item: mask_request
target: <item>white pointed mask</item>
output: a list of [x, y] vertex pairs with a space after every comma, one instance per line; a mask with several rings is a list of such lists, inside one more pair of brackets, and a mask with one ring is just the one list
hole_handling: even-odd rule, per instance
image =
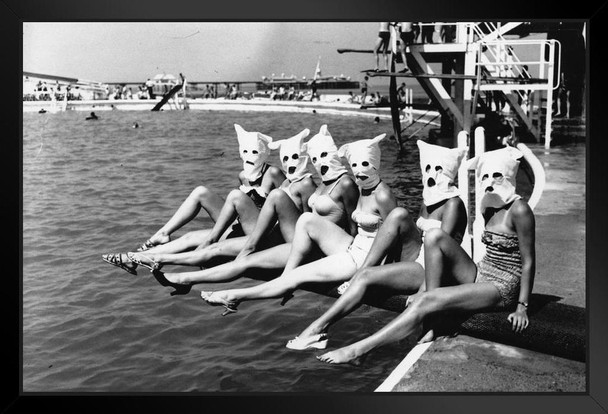
[[313, 175], [308, 171], [309, 159], [304, 149], [303, 140], [309, 135], [310, 131], [309, 129], [305, 129], [293, 137], [286, 139], [274, 141], [268, 144], [268, 147], [272, 150], [279, 149], [279, 154], [283, 169], [287, 178], [292, 182], [297, 182], [308, 176]]
[[378, 185], [380, 181], [380, 177], [379, 173], [381, 154], [379, 142], [386, 137], [386, 134], [382, 134], [372, 139], [365, 139], [346, 144], [341, 147], [337, 153], [341, 156], [346, 157], [355, 177], [355, 181], [360, 188], [365, 189], [371, 189]]
[[336, 146], [332, 137], [327, 129], [327, 125], [323, 125], [320, 129], [319, 133], [312, 137], [305, 145], [306, 150], [313, 165], [324, 183], [336, 179], [348, 171], [340, 159]]
[[480, 184], [480, 188], [482, 195], [480, 207], [483, 214], [488, 207], [497, 208], [502, 207], [520, 198], [516, 193], [516, 177], [520, 162], [517, 160], [523, 156], [519, 150], [513, 147], [507, 147], [502, 149], [486, 152], [480, 156], [476, 168], [476, 176]]
[[245, 131], [239, 124], [234, 124], [239, 144], [239, 154], [243, 161], [243, 169], [245, 178], [251, 182], [255, 181], [261, 177], [264, 165], [270, 154], [270, 150], [268, 147], [268, 143], [272, 142], [272, 138], [259, 132], [251, 132]]
[[468, 151], [468, 147], [451, 149], [436, 145], [430, 144], [418, 139], [417, 144], [419, 149], [423, 188], [423, 201], [426, 206], [432, 206], [440, 202], [454, 197], [459, 195], [459, 191], [455, 184], [455, 179], [459, 168], [463, 159]]

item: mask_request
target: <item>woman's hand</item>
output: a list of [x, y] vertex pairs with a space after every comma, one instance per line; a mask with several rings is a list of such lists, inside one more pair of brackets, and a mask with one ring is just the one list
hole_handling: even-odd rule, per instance
[[525, 308], [520, 310], [520, 305], [518, 305], [518, 309], [507, 317], [507, 320], [512, 323], [512, 328], [515, 333], [520, 333], [529, 326], [529, 320]]

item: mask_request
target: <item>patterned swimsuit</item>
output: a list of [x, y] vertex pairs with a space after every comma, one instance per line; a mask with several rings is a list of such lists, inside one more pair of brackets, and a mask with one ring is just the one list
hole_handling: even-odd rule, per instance
[[477, 274], [475, 282], [488, 282], [493, 284], [498, 290], [501, 297], [501, 301], [496, 308], [502, 309], [512, 307], [517, 303], [520, 285], [522, 269], [522, 263], [518, 238], [516, 234], [511, 234], [499, 233], [485, 230], [482, 236], [482, 241], [486, 247], [486, 254], [477, 265]]

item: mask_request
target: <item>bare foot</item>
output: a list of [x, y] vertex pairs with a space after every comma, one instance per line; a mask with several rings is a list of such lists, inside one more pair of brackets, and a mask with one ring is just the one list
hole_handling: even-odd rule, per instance
[[320, 361], [332, 364], [343, 364], [348, 363], [352, 365], [358, 366], [362, 364], [364, 355], [358, 355], [358, 352], [351, 346], [347, 346], [324, 354], [316, 357]]

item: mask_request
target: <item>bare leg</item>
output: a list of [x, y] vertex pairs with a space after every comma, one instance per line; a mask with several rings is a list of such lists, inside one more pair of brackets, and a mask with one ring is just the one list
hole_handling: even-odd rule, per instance
[[395, 207], [389, 214], [380, 228], [375, 238], [368, 254], [361, 268], [379, 265], [387, 254], [391, 252], [391, 256], [400, 255], [402, 246], [410, 255], [412, 260], [415, 259], [420, 247], [420, 234], [407, 209], [400, 207]]
[[426, 271], [425, 275], [426, 290], [429, 291], [442, 286], [457, 284], [473, 283], [475, 279], [477, 270], [476, 266], [472, 260], [456, 241], [441, 229], [431, 229], [426, 233], [424, 242], [425, 254], [425, 267]]
[[178, 253], [194, 249], [208, 237], [209, 229], [202, 230], [197, 230], [189, 232], [178, 238], [167, 243], [155, 246], [147, 250], [144, 254], [150, 255], [168, 253]]
[[379, 37], [377, 40], [373, 50], [374, 55], [376, 64], [375, 66], [375, 70], [378, 70], [379, 68], [379, 53], [380, 49], [383, 44], [383, 40]]
[[340, 252], [344, 252], [352, 242], [353, 237], [336, 224], [313, 213], [302, 213], [296, 224], [296, 227], [292, 243], [292, 247], [289, 258], [285, 266], [284, 274], [292, 270], [302, 263], [305, 257], [317, 246], [328, 256]]
[[212, 192], [204, 186], [197, 186], [191, 193], [165, 225], [160, 228], [150, 239], [151, 243], [158, 244], [167, 243], [170, 239], [170, 235], [175, 231], [196, 217], [202, 207], [215, 222], [224, 203], [223, 199]]
[[236, 188], [230, 192], [215, 221], [215, 225], [210, 232], [207, 239], [198, 248], [204, 248], [218, 241], [234, 220], [238, 217], [242, 228], [246, 235], [253, 230], [259, 214], [259, 210], [255, 205], [252, 199]]
[[[342, 281], [347, 279], [355, 273], [356, 267], [350, 256], [346, 251], [354, 238], [334, 223], [311, 213], [304, 213], [298, 220], [290, 253], [282, 275], [278, 278], [260, 285], [244, 289], [238, 289], [216, 292], [214, 296], [227, 301], [237, 303], [243, 300], [261, 299], [279, 297], [296, 289], [300, 284], [310, 282], [321, 282]], [[312, 252], [316, 244], [328, 256], [303, 266], [299, 266], [307, 255]]]
[[[286, 293], [297, 289], [301, 284], [315, 282], [337, 282], [345, 280], [351, 277], [356, 270], [356, 266], [347, 253], [343, 252], [332, 255], [298, 267], [268, 282], [248, 288], [227, 290], [215, 292], [212, 297], [222, 303], [224, 302], [239, 303], [246, 300], [255, 300], [281, 297]], [[215, 303], [213, 300], [208, 302]]]
[[403, 339], [415, 331], [415, 330], [426, 317], [440, 311], [476, 311], [488, 308], [499, 303], [500, 297], [497, 289], [491, 283], [468, 283], [463, 285], [439, 288], [422, 294], [419, 299], [415, 302], [396, 318], [380, 330], [372, 335], [353, 344], [322, 355], [318, 357], [321, 361], [338, 364], [342, 363], [353, 362], [377, 347]]
[[235, 257], [240, 251], [246, 242], [247, 238], [243, 236], [223, 240], [208, 246], [203, 249], [198, 249], [184, 252], [172, 253], [156, 253], [151, 250], [139, 253], [134, 253], [135, 257], [145, 263], [152, 265], [154, 262], [163, 265], [171, 264], [193, 266], [200, 266], [204, 265], [209, 261], [215, 258], [222, 257]]
[[237, 259], [249, 255], [258, 249], [261, 240], [272, 228], [274, 224], [278, 220], [280, 230], [283, 237], [284, 241], [290, 243], [293, 239], [296, 223], [301, 213], [290, 198], [283, 190], [275, 189], [268, 196], [259, 214], [255, 227], [249, 236], [240, 253], [238, 254]]
[[267, 269], [280, 269], [284, 267], [290, 252], [291, 246], [288, 242], [268, 249], [257, 252], [237, 260], [199, 271], [176, 273], [165, 273], [166, 279], [174, 283], [186, 284], [189, 283], [210, 283], [224, 281], [229, 281], [237, 279], [246, 271], [254, 268]]
[[349, 287], [344, 293], [327, 311], [304, 330], [299, 336], [301, 338], [306, 338], [313, 335], [327, 332], [328, 328], [336, 322], [349, 314], [359, 306], [369, 288], [376, 286], [387, 288], [401, 292], [409, 292], [416, 291], [419, 287], [424, 279], [424, 270], [421, 265], [415, 262], [399, 262], [382, 266], [363, 268], [358, 271], [352, 279]]
[[[425, 291], [431, 291], [442, 286], [469, 283], [473, 283], [476, 275], [476, 267], [474, 263], [471, 259], [455, 240], [446, 233], [440, 229], [431, 229], [426, 233], [424, 242], [425, 254]], [[435, 337], [435, 333], [432, 327], [437, 324], [435, 320], [431, 319], [425, 322], [424, 333], [418, 342], [427, 342], [432, 341]], [[413, 297], [411, 301], [417, 301], [417, 297]]]

